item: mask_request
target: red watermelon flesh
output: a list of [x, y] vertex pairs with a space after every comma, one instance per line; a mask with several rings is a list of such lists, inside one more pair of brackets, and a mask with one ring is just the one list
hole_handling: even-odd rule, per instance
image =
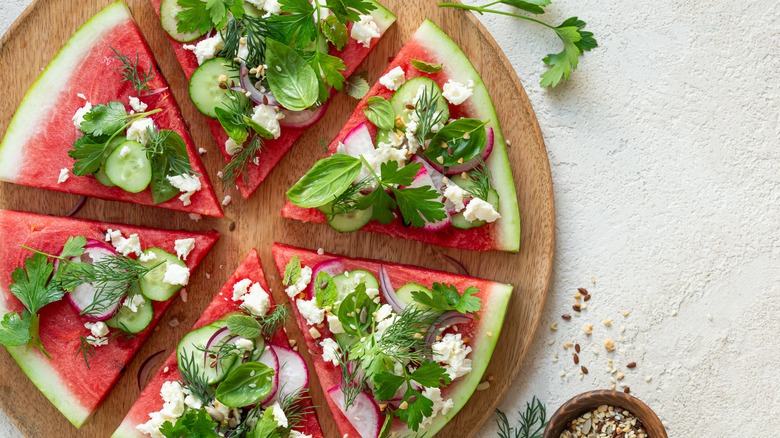
[[[495, 222], [479, 227], [466, 230], [448, 227], [440, 231], [433, 231], [405, 226], [400, 217], [388, 225], [372, 221], [361, 230], [442, 246], [480, 251], [499, 250], [515, 252], [519, 250], [520, 238], [520, 221], [513, 179], [507, 158], [505, 142], [490, 98], [479, 76], [463, 53], [443, 32], [430, 21], [426, 21], [415, 34], [399, 52], [385, 72], [400, 66], [404, 71], [407, 81], [415, 77], [424, 76], [431, 78], [441, 87], [450, 79], [465, 83], [472, 79], [475, 83], [474, 96], [459, 106], [449, 105], [451, 118], [472, 117], [491, 122], [487, 125], [493, 128], [495, 135], [494, 151], [486, 162], [491, 172], [494, 187], [500, 194], [500, 213], [502, 218]], [[376, 136], [376, 131], [363, 112], [369, 98], [377, 95], [389, 100], [394, 93], [377, 82], [358, 105], [346, 124], [329, 146], [329, 154], [335, 153], [338, 146], [355, 127], [365, 122], [372, 128], [372, 135]], [[305, 209], [294, 205], [288, 201], [282, 210], [282, 217], [321, 224], [327, 222], [325, 215], [315, 208]], [[444, 68], [440, 72], [433, 74], [422, 73], [412, 66], [411, 59], [443, 64]]]
[[[265, 146], [260, 156], [259, 165], [251, 164], [248, 168], [248, 183], [244, 182], [243, 177], [237, 179], [236, 183], [243, 198], [248, 199], [260, 185], [303, 133], [305, 129], [284, 128], [279, 139], [265, 140]], [[331, 46], [331, 55], [340, 57], [344, 62], [347, 69], [341, 73], [348, 78], [357, 68], [374, 46], [378, 43], [379, 39], [372, 39], [370, 47], [366, 48], [350, 37], [348, 43], [343, 50], [339, 51]], [[186, 44], [196, 44], [205, 37], [190, 43], [182, 43], [170, 38], [172, 46], [185, 74], [189, 79], [199, 66], [196, 58], [192, 51], [182, 48]], [[225, 145], [228, 137], [218, 120], [207, 118], [209, 126], [216, 143], [228, 163], [232, 157], [226, 152]], [[371, 13], [374, 17], [383, 35], [395, 20], [395, 16], [376, 2], [378, 8]], [[159, 15], [162, 0], [149, 0]]]
[[134, 59], [138, 53], [140, 66], [145, 69], [152, 65], [154, 77], [149, 83], [149, 89], [157, 94], [140, 96], [140, 100], [148, 105], [148, 110], [159, 108], [164, 111], [152, 116], [157, 128], [175, 130], [185, 141], [193, 170], [200, 175], [202, 189], [192, 196], [190, 205], [186, 206], [176, 197], [158, 205], [164, 208], [217, 217], [224, 215], [172, 93], [158, 68], [149, 48], [125, 4], [118, 2], [105, 9], [90, 20], [73, 36], [30, 89], [11, 122], [0, 147], [0, 180], [46, 189], [146, 205], [154, 205], [149, 188], [141, 193], [129, 193], [118, 187], [105, 187], [92, 176], [79, 177], [72, 174], [64, 183], [57, 183], [61, 168], [73, 169], [74, 160], [67, 155], [73, 143], [82, 134], [72, 123], [73, 114], [86, 103], [78, 94], [82, 94], [94, 105], [120, 100], [129, 109], [129, 96], [138, 96], [131, 84], [122, 80], [121, 62], [115, 59], [112, 47]]
[[[64, 299], [44, 307], [40, 313], [40, 334], [42, 343], [51, 356], [48, 360], [38, 349], [23, 347], [9, 347], [8, 351], [32, 381], [77, 428], [83, 425], [100, 405], [119, 377], [121, 372], [152, 332], [157, 322], [175, 298], [162, 302], [154, 302], [154, 318], [151, 324], [134, 338], [126, 341], [112, 340], [107, 345], [96, 348], [94, 356], [89, 361], [89, 370], [78, 352], [81, 337], [90, 334], [83, 324], [89, 320], [82, 316]], [[103, 241], [107, 229], [121, 230], [125, 236], [138, 233], [143, 249], [157, 247], [176, 255], [174, 240], [194, 237], [196, 246], [186, 259], [187, 266], [194, 271], [218, 238], [216, 231], [207, 234], [152, 229], [120, 224], [112, 224], [4, 210], [0, 210], [0, 274], [0, 313], [21, 312], [24, 308], [20, 301], [10, 293], [11, 273], [16, 267], [23, 266], [25, 259], [33, 254], [19, 247], [23, 245], [52, 254], [58, 254], [70, 236], [83, 236]]]
[[[467, 325], [458, 325], [458, 331], [464, 338], [470, 338], [468, 344], [473, 350], [469, 357], [472, 359], [472, 371], [442, 390], [442, 399], [452, 398], [455, 406], [445, 415], [440, 415], [434, 418], [432, 424], [424, 430], [431, 436], [444, 426], [465, 404], [480, 382], [490, 360], [502, 327], [507, 304], [511, 294], [512, 286], [491, 281], [444, 272], [397, 264], [365, 259], [353, 259], [294, 247], [277, 243], [273, 247], [274, 260], [281, 276], [283, 276], [287, 264], [295, 255], [299, 258], [302, 266], [313, 267], [325, 261], [338, 260], [345, 271], [360, 269], [369, 271], [378, 278], [379, 267], [384, 266], [394, 287], [398, 287], [409, 282], [415, 282], [430, 288], [434, 282], [452, 284], [461, 292], [471, 285], [481, 290], [476, 296], [482, 298], [482, 308], [479, 313], [479, 318]], [[340, 368], [322, 360], [321, 339], [315, 340], [309, 333], [309, 326], [295, 304], [295, 299], [299, 298], [308, 299], [303, 292], [301, 296], [291, 299], [292, 308], [299, 326], [305, 338], [320, 384], [326, 392], [330, 389], [343, 383]], [[332, 400], [326, 397], [331, 411], [341, 434], [356, 437], [360, 436], [355, 429]], [[403, 423], [396, 419], [392, 428], [402, 436], [409, 432]], [[316, 325], [323, 338], [332, 336], [327, 324]]]
[[[136, 429], [137, 425], [145, 423], [149, 420], [149, 414], [160, 410], [163, 404], [160, 389], [165, 381], [179, 380], [176, 353], [175, 349], [144, 389], [117, 430], [113, 433], [112, 438], [121, 438], [142, 437], [146, 436]], [[258, 255], [256, 250], [252, 250], [242, 262], [193, 326], [192, 330], [212, 323], [223, 318], [226, 314], [240, 310], [239, 306], [232, 299], [233, 287], [237, 282], [247, 278], [260, 284], [265, 290], [269, 291], [262, 269]], [[316, 414], [316, 412], [306, 416], [306, 420], [298, 430], [315, 438], [323, 437]], [[289, 341], [283, 329], [277, 332], [272, 341], [279, 345], [288, 345]], [[270, 302], [273, 306], [273, 296]]]

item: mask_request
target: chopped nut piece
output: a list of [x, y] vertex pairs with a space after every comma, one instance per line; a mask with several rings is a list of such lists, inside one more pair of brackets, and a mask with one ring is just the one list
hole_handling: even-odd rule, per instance
[[481, 391], [486, 390], [490, 388], [490, 382], [486, 381], [482, 381], [484, 382], [479, 383], [476, 389], [477, 391]]
[[645, 382], [650, 382], [652, 380], [653, 376], [649, 375], [644, 378]]
[[568, 341], [563, 344], [564, 351], [565, 350], [569, 350], [567, 349], [571, 347], [575, 344], [573, 342], [569, 341]]
[[606, 339], [604, 342], [604, 346], [607, 351], [610, 352], [614, 351], [616, 347], [615, 346], [615, 342], [610, 339]]
[[612, 325], [612, 320], [610, 319], [606, 319], [603, 321], [603, 325], [607, 327], [611, 327]]
[[558, 327], [557, 323], [553, 322], [555, 323], [552, 323], [550, 327], [552, 331], [557, 331]]
[[627, 310], [623, 310], [622, 313], [622, 314], [624, 317], [628, 317], [630, 315], [631, 311]]
[[593, 326], [591, 325], [587, 325], [583, 327], [583, 330], [586, 335], [591, 335], [593, 330]]

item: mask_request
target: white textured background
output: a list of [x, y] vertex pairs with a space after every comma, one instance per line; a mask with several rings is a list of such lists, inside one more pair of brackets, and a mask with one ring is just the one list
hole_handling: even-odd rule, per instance
[[[775, 0], [614, 1], [562, 0], [549, 7], [543, 19], [555, 24], [572, 15], [580, 15], [602, 46], [585, 56], [570, 83], [551, 91], [538, 87], [538, 76], [545, 70], [540, 58], [559, 47], [555, 34], [539, 26], [505, 17], [483, 17], [484, 22], [512, 61], [534, 105], [547, 144], [555, 188], [557, 236], [553, 279], [543, 321], [521, 375], [500, 407], [513, 416], [534, 394], [547, 403], [551, 411], [568, 398], [584, 390], [608, 388], [611, 384], [606, 360], [612, 357], [633, 393], [653, 407], [668, 425], [670, 437], [776, 436], [780, 427], [780, 380], [776, 375], [780, 356], [775, 342], [780, 332], [780, 26], [780, 3]], [[570, 311], [576, 287], [586, 287], [593, 296], [582, 315], [566, 323], [559, 316]], [[3, 33], [31, 0], [1, 0], [0, 29]], [[582, 378], [562, 344], [568, 340], [582, 344], [582, 362], [591, 372]], [[0, 436], [15, 437], [19, 435], [0, 412]], [[617, 341], [617, 351], [608, 354], [601, 345], [606, 337]], [[481, 435], [495, 437], [495, 425], [488, 424]], [[638, 367], [630, 373], [623, 365], [636, 360]], [[593, 334], [586, 337], [581, 327], [593, 324]], [[607, 317], [615, 322], [610, 329], [601, 324]]]

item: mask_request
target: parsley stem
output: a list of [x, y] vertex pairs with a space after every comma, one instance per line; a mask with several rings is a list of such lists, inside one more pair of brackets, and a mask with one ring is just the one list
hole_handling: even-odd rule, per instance
[[62, 261], [69, 262], [70, 262], [70, 260], [66, 258], [61, 257], [61, 256], [49, 254], [44, 252], [24, 245], [20, 245], [20, 248], [28, 250], [34, 253], [43, 255], [44, 256], [54, 258]]
[[488, 9], [488, 7], [501, 2], [494, 2], [481, 6], [473, 6], [456, 3], [439, 3], [437, 7], [449, 7], [474, 11], [482, 15], [485, 13], [490, 13], [508, 16], [533, 22], [555, 30], [555, 27], [544, 22], [530, 17], [496, 9]]

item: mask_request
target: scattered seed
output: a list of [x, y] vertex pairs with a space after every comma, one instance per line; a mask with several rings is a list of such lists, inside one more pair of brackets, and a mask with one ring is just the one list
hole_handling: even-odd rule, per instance
[[629, 394], [630, 392], [630, 387], [628, 386], [626, 386], [623, 390], [624, 393]]
[[589, 336], [591, 335], [593, 330], [593, 326], [591, 325], [586, 325], [588, 326], [584, 326], [583, 329], [584, 333]]
[[589, 295], [589, 292], [584, 288], [578, 288], [578, 292], [582, 294], [583, 295]]
[[573, 360], [575, 365], [579, 364], [579, 358], [578, 354], [574, 354], [573, 356]]
[[606, 319], [603, 321], [603, 325], [607, 327], [611, 327], [612, 325], [612, 320], [610, 319]]
[[572, 318], [570, 314], [564, 314], [563, 313], [562, 318], [567, 321], [571, 320], [571, 318]]
[[555, 323], [552, 323], [550, 327], [552, 331], [557, 331], [558, 327], [557, 323], [553, 322]]
[[583, 374], [588, 374], [589, 371], [588, 370], [585, 366], [581, 366], [581, 370]]
[[230, 226], [229, 227], [229, 231], [234, 231], [236, 227], [236, 223], [235, 222], [231, 222]]
[[486, 381], [484, 381], [479, 384], [476, 389], [477, 391], [481, 391], [486, 390], [490, 388], [490, 382]]
[[580, 344], [576, 343], [574, 347], [576, 352], [579, 353], [580, 353], [581, 349]]
[[583, 300], [587, 302], [588, 301], [590, 300], [591, 296], [589, 295], [585, 295], [583, 298]]
[[574, 311], [579, 312], [581, 311], [581, 305], [579, 303], [575, 303], [572, 307]]
[[633, 361], [627, 364], [627, 368], [633, 369], [634, 368], [637, 366], [637, 363]]

